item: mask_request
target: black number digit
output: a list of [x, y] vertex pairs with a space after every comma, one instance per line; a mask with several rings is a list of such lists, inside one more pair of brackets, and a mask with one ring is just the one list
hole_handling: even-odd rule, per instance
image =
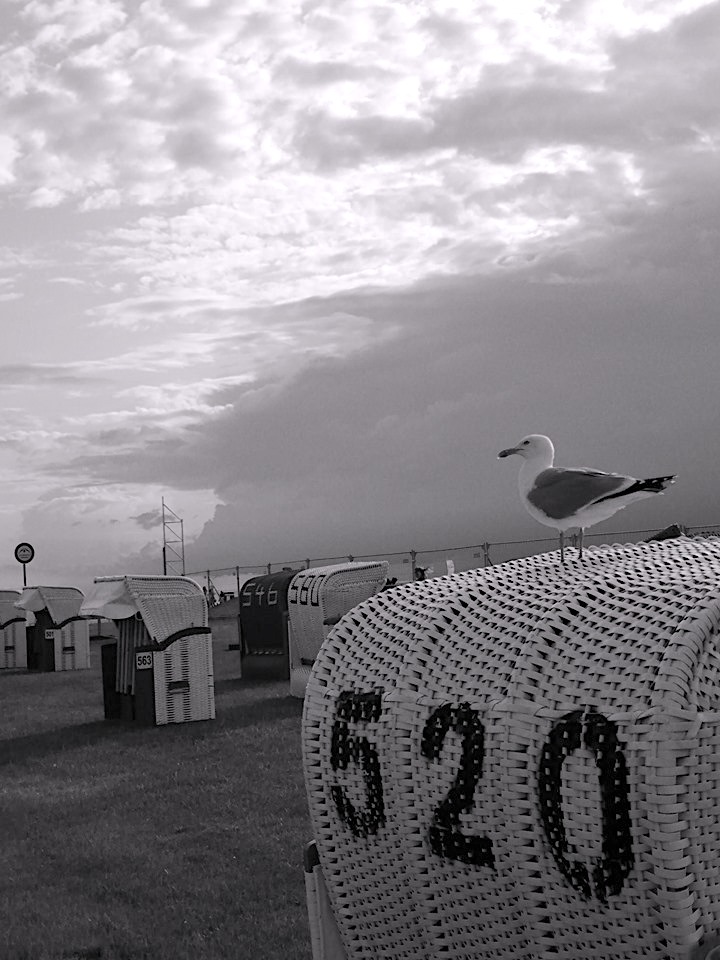
[[346, 770], [351, 763], [356, 764], [362, 771], [366, 795], [366, 801], [363, 808], [358, 809], [349, 798], [345, 789], [337, 784], [332, 786], [330, 791], [341, 821], [346, 824], [354, 836], [363, 838], [375, 834], [385, 823], [383, 792], [379, 759], [376, 747], [366, 737], [350, 731], [349, 724], [369, 723], [379, 721], [382, 707], [381, 694], [377, 692], [361, 693], [346, 691], [338, 696], [336, 718], [332, 728], [331, 743], [331, 764], [333, 771]]
[[423, 756], [430, 761], [435, 761], [440, 757], [447, 734], [451, 729], [462, 738], [462, 756], [456, 777], [444, 800], [436, 807], [428, 833], [430, 849], [441, 857], [473, 865], [494, 867], [495, 863], [492, 841], [489, 837], [463, 834], [459, 828], [461, 813], [471, 813], [476, 787], [482, 776], [484, 757], [484, 728], [477, 711], [464, 703], [459, 705], [443, 704], [430, 714], [423, 731], [421, 749]]
[[[568, 714], [555, 723], [541, 753], [538, 784], [541, 821], [553, 856], [561, 872], [575, 889], [588, 899], [592, 896], [591, 877], [596, 897], [605, 904], [608, 896], [619, 894], [634, 862], [632, 843], [627, 765], [618, 737], [615, 723], [598, 713], [578, 710]], [[561, 773], [564, 760], [582, 745], [592, 751], [599, 771], [600, 799], [602, 815], [602, 856], [594, 862], [591, 874], [583, 863], [571, 858], [573, 850], [567, 838], [561, 796]]]

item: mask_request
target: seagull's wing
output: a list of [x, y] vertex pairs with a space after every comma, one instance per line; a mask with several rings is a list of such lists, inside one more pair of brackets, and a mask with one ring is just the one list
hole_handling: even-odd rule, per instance
[[563, 520], [568, 519], [597, 500], [613, 493], [618, 493], [635, 483], [633, 478], [621, 475], [586, 469], [569, 469], [552, 467], [540, 472], [527, 495], [528, 501], [550, 519]]

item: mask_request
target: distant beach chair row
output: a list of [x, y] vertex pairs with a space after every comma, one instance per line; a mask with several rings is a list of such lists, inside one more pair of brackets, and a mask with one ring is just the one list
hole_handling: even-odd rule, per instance
[[[32, 586], [20, 591], [0, 591], [0, 669], [52, 672], [89, 669], [91, 625], [95, 627], [95, 635], [105, 640], [100, 647], [105, 717], [153, 725], [213, 719], [215, 715], [212, 639], [207, 598], [199, 584], [185, 576], [125, 576], [97, 577], [87, 598], [76, 586]], [[337, 565], [290, 571], [253, 578], [244, 585], [239, 600], [238, 624], [241, 634], [239, 673], [245, 681], [272, 679], [289, 680], [290, 694], [302, 699], [315, 657], [333, 626], [349, 611], [383, 588], [387, 580], [387, 562], [348, 562]]]

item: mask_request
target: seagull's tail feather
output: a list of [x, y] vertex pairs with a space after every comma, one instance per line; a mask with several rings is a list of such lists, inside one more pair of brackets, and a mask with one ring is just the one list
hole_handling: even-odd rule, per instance
[[677, 479], [676, 475], [671, 475], [669, 476], [645, 479], [637, 482], [637, 490], [646, 490], [649, 492], [661, 492], [664, 490]]
[[614, 499], [637, 499], [657, 493], [662, 493], [670, 484], [674, 483], [676, 479], [676, 474], [662, 477], [650, 478], [640, 480], [636, 480], [629, 486], [617, 492], [602, 497], [595, 501], [595, 504]]

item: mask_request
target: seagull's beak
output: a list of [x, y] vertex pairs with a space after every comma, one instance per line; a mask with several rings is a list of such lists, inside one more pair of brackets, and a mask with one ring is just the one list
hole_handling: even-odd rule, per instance
[[519, 452], [517, 446], [512, 448], [508, 448], [501, 451], [497, 454], [497, 458], [500, 459], [508, 457]]

